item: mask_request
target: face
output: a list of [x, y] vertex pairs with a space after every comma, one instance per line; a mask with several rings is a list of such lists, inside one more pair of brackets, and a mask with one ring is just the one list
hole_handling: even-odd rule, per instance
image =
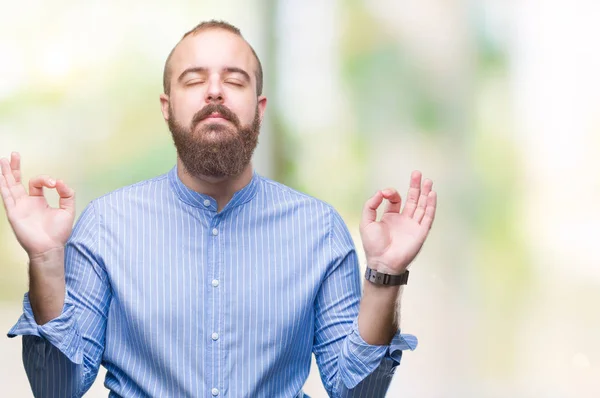
[[170, 128], [179, 157], [189, 173], [196, 176], [223, 177], [239, 175], [249, 164], [258, 140], [259, 130], [266, 104], [266, 98], [256, 95], [256, 61], [249, 46], [241, 37], [221, 29], [212, 29], [189, 36], [182, 40], [174, 51], [170, 62], [171, 76], [171, 89], [169, 95], [161, 94], [161, 104], [163, 115]]

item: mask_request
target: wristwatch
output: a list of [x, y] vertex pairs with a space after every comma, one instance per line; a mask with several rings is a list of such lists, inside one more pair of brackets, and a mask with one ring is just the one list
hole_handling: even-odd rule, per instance
[[408, 280], [409, 275], [409, 271], [407, 270], [403, 273], [399, 275], [392, 275], [383, 273], [372, 269], [367, 266], [365, 275], [365, 279], [375, 284], [382, 285], [391, 286], [406, 285]]

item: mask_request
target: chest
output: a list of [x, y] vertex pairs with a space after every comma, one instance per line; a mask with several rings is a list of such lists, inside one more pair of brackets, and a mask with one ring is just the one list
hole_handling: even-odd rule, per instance
[[120, 231], [109, 246], [113, 248], [106, 256], [105, 263], [110, 280], [113, 297], [110, 319], [124, 321], [129, 333], [138, 339], [151, 341], [157, 329], [164, 340], [176, 335], [186, 345], [200, 344], [216, 333], [229, 336], [229, 343], [234, 343], [234, 335], [241, 339], [249, 331], [260, 337], [260, 345], [271, 345], [284, 336], [292, 338], [306, 332], [312, 323], [314, 303], [324, 271], [325, 252], [321, 240], [317, 238], [300, 237], [287, 227], [277, 224], [257, 226], [243, 225], [233, 220], [206, 220], [179, 224], [178, 228], [165, 224]]

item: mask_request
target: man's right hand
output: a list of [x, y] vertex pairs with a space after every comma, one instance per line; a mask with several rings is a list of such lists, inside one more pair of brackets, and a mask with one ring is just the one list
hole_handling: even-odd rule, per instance
[[[75, 213], [75, 192], [60, 180], [56, 181], [45, 175], [41, 175], [29, 180], [29, 194], [21, 182], [20, 154], [12, 152], [10, 163], [6, 158], [0, 159], [1, 174], [0, 179], [0, 191], [9, 222], [19, 242], [29, 256], [29, 299], [36, 322], [41, 325], [61, 315], [65, 297], [64, 248], [72, 230]], [[43, 193], [43, 188], [56, 189], [59, 196], [59, 208], [50, 207]]]
[[[2, 174], [0, 178], [0, 190], [9, 222], [19, 242], [31, 259], [43, 255], [48, 252], [59, 248], [63, 248], [72, 230], [75, 213], [75, 200], [74, 191], [61, 180], [56, 181], [46, 175], [42, 175], [32, 178], [29, 183], [29, 194], [21, 182], [20, 157], [18, 153], [12, 152], [10, 162], [6, 159], [0, 159]], [[59, 208], [50, 207], [43, 193], [43, 187], [56, 190], [59, 196]]]

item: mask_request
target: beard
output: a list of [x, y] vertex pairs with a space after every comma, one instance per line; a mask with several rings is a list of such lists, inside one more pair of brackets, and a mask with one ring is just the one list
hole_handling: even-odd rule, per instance
[[[168, 123], [178, 155], [189, 174], [198, 177], [206, 176], [218, 178], [239, 176], [249, 164], [257, 144], [260, 127], [259, 111], [257, 106], [253, 122], [247, 126], [241, 126], [239, 119], [229, 108], [219, 104], [209, 104], [196, 113], [192, 119], [189, 128], [186, 128], [177, 121], [170, 105]], [[223, 118], [230, 122], [233, 126], [221, 122], [211, 123], [207, 119], [202, 126], [198, 125], [214, 112], [218, 112]]]

